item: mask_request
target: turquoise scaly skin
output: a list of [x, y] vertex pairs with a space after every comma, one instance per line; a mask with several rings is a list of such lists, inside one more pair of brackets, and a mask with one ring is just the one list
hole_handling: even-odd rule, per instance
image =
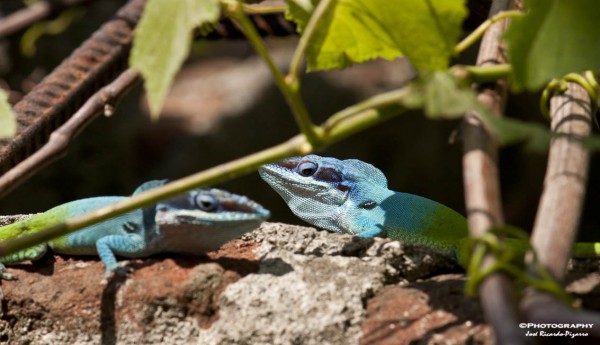
[[[465, 218], [453, 210], [439, 203], [420, 196], [390, 190], [387, 186], [387, 179], [381, 171], [372, 165], [356, 159], [341, 160], [313, 155], [309, 155], [302, 157], [292, 157], [277, 163], [267, 164], [259, 168], [260, 175], [284, 200], [295, 215], [315, 226], [331, 231], [349, 233], [362, 237], [386, 237], [406, 243], [425, 246], [441, 253], [455, 257], [462, 266], [466, 265], [466, 253], [468, 241], [468, 226]], [[574, 256], [598, 256], [600, 245], [596, 243], [579, 243], [575, 245]], [[526, 244], [510, 241], [519, 250], [526, 250]]]
[[[248, 198], [217, 189], [195, 189], [148, 208], [133, 211], [74, 232], [40, 245], [0, 258], [0, 272], [5, 280], [11, 276], [5, 273], [4, 263], [14, 263], [26, 260], [34, 260], [44, 255], [48, 247], [58, 254], [83, 255], [99, 255], [106, 268], [107, 274], [115, 270], [117, 266], [116, 255], [131, 258], [140, 258], [159, 253], [179, 253], [199, 255], [217, 249], [223, 244], [257, 227], [271, 215], [269, 211]], [[43, 213], [0, 228], [0, 241], [12, 239], [119, 201], [126, 198], [108, 196], [76, 200], [53, 208]], [[134, 195], [146, 190], [165, 184], [166, 180], [145, 182], [135, 190]]]

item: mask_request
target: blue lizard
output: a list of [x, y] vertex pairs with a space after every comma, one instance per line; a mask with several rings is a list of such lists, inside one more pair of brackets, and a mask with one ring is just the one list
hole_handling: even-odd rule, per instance
[[[295, 215], [311, 224], [331, 231], [349, 233], [362, 237], [387, 237], [407, 243], [425, 246], [443, 254], [454, 256], [464, 268], [466, 261], [466, 254], [468, 239], [468, 224], [463, 216], [451, 209], [439, 203], [417, 195], [392, 191], [387, 187], [387, 179], [381, 171], [372, 165], [356, 159], [341, 160], [313, 155], [309, 155], [302, 157], [292, 157], [277, 163], [267, 164], [259, 168], [260, 175], [284, 200]], [[575, 246], [574, 256], [597, 256], [600, 251], [600, 245], [593, 243], [580, 243]], [[511, 242], [517, 247], [526, 248], [523, 243]]]
[[[106, 268], [107, 275], [118, 267], [115, 255], [131, 258], [139, 258], [158, 253], [182, 253], [199, 255], [217, 249], [223, 244], [253, 229], [270, 216], [269, 211], [248, 198], [217, 189], [195, 189], [147, 208], [136, 210], [82, 229], [45, 243], [21, 251], [11, 255], [0, 258], [0, 273], [2, 278], [11, 280], [11, 275], [7, 274], [3, 264], [37, 259], [44, 255], [48, 247], [58, 254], [86, 255], [99, 255]], [[116, 202], [126, 197], [108, 196], [77, 200], [57, 206], [45, 212], [12, 224], [0, 227], [0, 241], [11, 239]], [[135, 190], [134, 195], [144, 191], [165, 184], [165, 180], [157, 180], [144, 183]]]

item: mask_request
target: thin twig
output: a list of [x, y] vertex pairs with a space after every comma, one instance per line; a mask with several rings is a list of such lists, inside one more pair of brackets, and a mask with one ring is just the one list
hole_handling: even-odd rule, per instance
[[256, 14], [260, 15], [267, 14], [277, 14], [286, 12], [287, 7], [282, 0], [280, 3], [264, 5], [265, 4], [242, 4], [244, 13], [248, 15], [252, 15]]
[[301, 131], [305, 134], [308, 139], [308, 144], [318, 147], [321, 143], [321, 138], [319, 134], [315, 129], [316, 127], [312, 121], [304, 102], [301, 97], [299, 88], [297, 83], [290, 85], [272, 59], [263, 41], [257, 31], [255, 27], [243, 11], [243, 7], [237, 2], [224, 1], [225, 5], [223, 10], [237, 23], [242, 31], [261, 57], [264, 59], [275, 80], [276, 84], [284, 96], [288, 104]]
[[305, 55], [306, 50], [313, 39], [316, 33], [318, 33], [319, 24], [323, 21], [323, 19], [337, 4], [337, 0], [324, 0], [319, 2], [311, 15], [309, 20], [300, 39], [291, 61], [288, 74], [286, 78], [288, 83], [292, 84], [298, 82], [303, 59]]
[[119, 76], [111, 83], [101, 89], [88, 99], [80, 109], [64, 124], [52, 133], [47, 143], [40, 149], [6, 173], [0, 177], [0, 197], [4, 196], [17, 187], [30, 177], [52, 162], [65, 155], [73, 138], [83, 130], [86, 126], [100, 115], [108, 111], [112, 112], [112, 107], [139, 79], [138, 73], [130, 69], [128, 69]]
[[17, 134], [13, 138], [0, 140], [0, 173], [4, 173], [39, 149], [48, 139], [49, 134], [62, 124], [78, 109], [84, 104], [86, 100], [103, 86], [111, 82], [126, 68], [124, 62], [129, 54], [134, 27], [143, 12], [146, 0], [129, 0], [117, 13], [80, 46], [15, 105], [13, 109], [18, 120]]
[[30, 26], [35, 23], [47, 18], [56, 12], [66, 8], [85, 4], [94, 0], [58, 0], [56, 1], [42, 1], [20, 10], [0, 20], [0, 37], [6, 37], [22, 30]]
[[509, 18], [517, 17], [522, 15], [521, 11], [516, 10], [504, 11], [498, 13], [485, 21], [476, 29], [464, 39], [455, 46], [454, 53], [459, 54], [463, 52], [475, 43], [478, 39], [482, 37], [489, 28], [495, 23], [504, 19]]
[[[492, 228], [503, 225], [504, 219], [501, 207], [501, 201], [497, 162], [497, 146], [483, 126], [478, 114], [470, 111], [465, 117], [463, 129], [464, 151], [463, 162], [465, 197], [470, 234], [477, 238]], [[514, 284], [504, 273], [493, 273], [480, 283], [479, 290], [481, 303], [487, 320], [493, 325], [498, 344], [526, 344], [524, 333], [517, 326], [520, 319], [517, 306]], [[504, 20], [492, 24], [483, 37], [477, 60], [477, 65], [500, 64], [506, 62], [500, 39], [508, 23]], [[478, 100], [499, 116], [503, 113], [506, 97], [507, 82], [501, 80], [481, 88], [478, 94]], [[510, 10], [511, 0], [494, 0], [490, 12], [490, 19], [498, 12]], [[495, 260], [492, 254], [484, 256], [481, 270], [494, 264]]]

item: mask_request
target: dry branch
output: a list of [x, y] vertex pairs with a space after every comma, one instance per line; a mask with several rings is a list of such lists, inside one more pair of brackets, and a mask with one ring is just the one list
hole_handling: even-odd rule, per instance
[[[497, 146], [483, 126], [476, 112], [471, 112], [466, 115], [463, 125], [464, 155], [463, 162], [465, 197], [470, 234], [474, 237], [478, 237], [492, 228], [503, 225], [504, 219], [502, 211], [497, 161]], [[514, 285], [511, 279], [502, 273], [493, 273], [480, 283], [479, 290], [481, 303], [487, 319], [494, 327], [498, 344], [523, 344], [527, 342], [523, 332], [517, 326], [520, 319]], [[500, 38], [507, 25], [507, 20], [494, 23], [483, 37], [477, 60], [477, 65], [484, 65], [505, 63], [506, 59]], [[478, 90], [478, 100], [499, 116], [503, 113], [506, 97], [507, 83], [501, 80], [493, 84], [487, 84]], [[490, 17], [503, 10], [510, 10], [511, 0], [494, 0], [490, 12]], [[487, 267], [495, 261], [493, 255], [489, 254], [484, 258], [481, 269]]]
[[0, 140], [0, 174], [5, 172], [32, 154], [47, 141], [50, 133], [61, 125], [95, 93], [103, 86], [110, 82], [125, 69], [133, 34], [133, 29], [140, 17], [146, 0], [131, 0], [123, 6], [116, 16], [105, 24], [66, 59], [49, 75], [20, 101], [13, 107], [18, 121], [17, 135], [9, 140]]
[[540, 261], [556, 279], [563, 280], [573, 244], [577, 236], [580, 217], [587, 183], [589, 159], [589, 152], [583, 144], [575, 139], [587, 137], [590, 133], [593, 120], [591, 115], [592, 109], [590, 97], [583, 87], [575, 83], [568, 83], [568, 91], [552, 96], [550, 103], [551, 125], [552, 132], [557, 135], [551, 142], [549, 151], [548, 162], [544, 184], [544, 189], [540, 202], [532, 234], [531, 243], [537, 254]]
[[[583, 87], [575, 83], [568, 83], [568, 89], [563, 93], [554, 95], [550, 102], [551, 128], [556, 137], [551, 141], [543, 192], [538, 209], [531, 240], [532, 246], [536, 252], [538, 260], [551, 274], [555, 279], [562, 281], [565, 277], [566, 269], [577, 234], [585, 194], [588, 175], [589, 151], [578, 139], [586, 137], [590, 134], [593, 121], [592, 116], [592, 106], [590, 97]], [[591, 337], [600, 338], [600, 329], [595, 326], [600, 325], [600, 314], [575, 310], [551, 295], [530, 288], [520, 304], [528, 322], [541, 323], [590, 323], [595, 325], [592, 329], [585, 329], [591, 335], [585, 341], [592, 341]], [[531, 274], [535, 274], [535, 269], [530, 267]]]
[[101, 89], [86, 101], [84, 105], [64, 124], [51, 134], [48, 142], [40, 149], [6, 173], [0, 177], [0, 198], [13, 190], [34, 174], [52, 162], [65, 155], [72, 140], [79, 133], [92, 121], [100, 115], [112, 113], [112, 109], [117, 101], [129, 90], [134, 86], [139, 79], [139, 73], [129, 69], [124, 72], [114, 81]]

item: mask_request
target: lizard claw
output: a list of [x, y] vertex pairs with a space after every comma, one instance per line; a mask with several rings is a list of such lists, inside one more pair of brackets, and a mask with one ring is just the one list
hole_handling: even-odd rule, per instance
[[107, 285], [109, 282], [119, 278], [125, 278], [128, 274], [132, 272], [133, 270], [132, 268], [127, 266], [127, 262], [122, 262], [118, 264], [118, 265], [111, 269], [107, 269], [105, 273], [104, 277], [101, 282], [101, 285]]
[[0, 269], [0, 280], [17, 280], [17, 276], [14, 275], [5, 271], [5, 269]]
[[[6, 273], [6, 268], [2, 266], [1, 268], [0, 266], [0, 281], [5, 280], [16, 280], [17, 278], [16, 276], [7, 272]], [[0, 287], [0, 302], [5, 300], [5, 296], [1, 286]]]

